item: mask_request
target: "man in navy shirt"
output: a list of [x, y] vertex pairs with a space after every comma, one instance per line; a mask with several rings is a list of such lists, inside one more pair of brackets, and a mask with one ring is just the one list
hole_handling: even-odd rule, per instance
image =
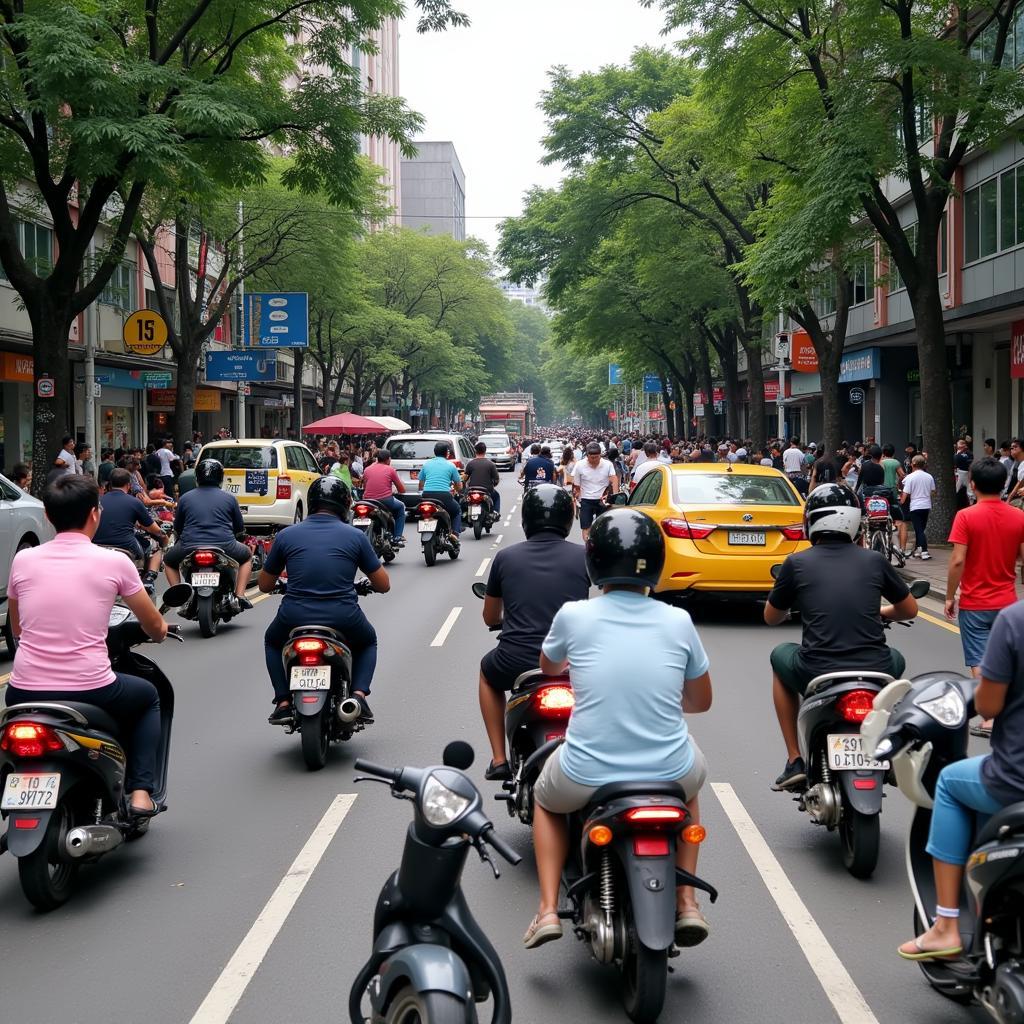
[[352, 497], [346, 485], [338, 478], [324, 477], [313, 482], [308, 493], [309, 515], [303, 522], [282, 530], [276, 537], [258, 581], [260, 591], [271, 594], [281, 573], [287, 570], [288, 589], [277, 614], [265, 633], [265, 653], [267, 668], [274, 690], [275, 709], [269, 718], [270, 724], [288, 724], [293, 718], [291, 694], [281, 655], [292, 629], [313, 624], [329, 626], [341, 633], [353, 654], [352, 694], [362, 705], [361, 721], [373, 722], [373, 714], [367, 701], [377, 660], [377, 636], [358, 604], [354, 581], [357, 570], [364, 572], [376, 593], [386, 593], [390, 588], [389, 577], [364, 533], [345, 523]]
[[245, 595], [252, 569], [252, 553], [249, 547], [236, 539], [236, 535], [245, 533], [245, 526], [237, 500], [234, 496], [222, 490], [223, 467], [217, 460], [203, 459], [196, 468], [197, 487], [182, 496], [178, 503], [174, 519], [174, 528], [179, 540], [165, 555], [165, 573], [171, 586], [180, 582], [179, 564], [187, 555], [202, 547], [217, 547], [239, 564], [236, 580], [235, 597], [240, 609], [251, 609], [252, 605]]
[[[166, 544], [166, 537], [141, 501], [129, 493], [131, 478], [127, 470], [116, 468], [109, 475], [110, 490], [100, 497], [101, 519], [92, 542], [105, 547], [118, 548], [130, 552], [137, 561], [146, 557], [135, 531], [144, 531], [155, 537], [161, 547]], [[150, 592], [160, 567], [160, 551], [156, 548], [148, 558], [143, 581]]]
[[545, 483], [554, 483], [555, 467], [551, 459], [543, 456], [540, 443], [535, 443], [530, 447], [531, 456], [525, 464], [519, 479], [520, 484], [525, 482], [527, 489]]

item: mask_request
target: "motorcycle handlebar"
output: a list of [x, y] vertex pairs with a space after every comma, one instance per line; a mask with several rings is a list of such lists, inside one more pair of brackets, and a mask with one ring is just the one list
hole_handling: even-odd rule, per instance
[[366, 759], [359, 758], [355, 760], [354, 767], [358, 770], [391, 781], [392, 783], [396, 782], [401, 774], [401, 769], [395, 768], [390, 768], [378, 765]]
[[519, 864], [522, 858], [514, 849], [498, 836], [491, 824], [481, 835], [482, 840], [488, 844], [501, 856], [510, 864], [514, 866]]

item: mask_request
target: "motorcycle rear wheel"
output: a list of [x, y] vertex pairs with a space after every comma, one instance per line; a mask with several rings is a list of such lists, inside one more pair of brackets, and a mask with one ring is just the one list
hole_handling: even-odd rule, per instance
[[326, 704], [316, 716], [301, 719], [300, 735], [303, 758], [307, 769], [311, 771], [320, 770], [326, 765], [330, 740], [327, 716], [330, 708]]
[[853, 877], [861, 879], [869, 878], [877, 865], [880, 845], [880, 816], [876, 814], [863, 814], [853, 809], [844, 798], [839, 829], [844, 866]]
[[426, 565], [430, 567], [434, 565], [436, 561], [436, 552], [435, 541], [431, 537], [431, 541], [422, 547]]
[[218, 619], [215, 605], [216, 601], [216, 594], [198, 598], [197, 613], [201, 637], [208, 638], [215, 636], [218, 628]]
[[399, 991], [393, 1000], [384, 1019], [385, 1024], [477, 1024], [477, 1015], [473, 1004], [466, 1004], [450, 993], [440, 992], [420, 993], [407, 986]]
[[482, 522], [479, 520], [475, 520], [473, 528], [474, 533], [474, 537], [477, 541], [480, 539], [484, 528]]
[[73, 825], [71, 810], [66, 802], [62, 802], [51, 816], [44, 839], [33, 853], [18, 859], [19, 879], [25, 896], [33, 906], [42, 911], [54, 910], [65, 903], [71, 894], [79, 863], [59, 859], [58, 852], [64, 844], [67, 833]]
[[666, 994], [668, 966], [667, 962], [668, 950], [651, 950], [640, 942], [630, 916], [627, 929], [627, 949], [621, 965], [622, 985], [622, 999], [627, 1015], [634, 1024], [655, 1024], [663, 1008]]

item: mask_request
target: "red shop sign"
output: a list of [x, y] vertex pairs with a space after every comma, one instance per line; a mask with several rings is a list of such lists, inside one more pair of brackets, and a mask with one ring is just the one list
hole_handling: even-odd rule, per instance
[[1011, 323], [1011, 349], [1010, 372], [1011, 378], [1024, 379], [1024, 320]]

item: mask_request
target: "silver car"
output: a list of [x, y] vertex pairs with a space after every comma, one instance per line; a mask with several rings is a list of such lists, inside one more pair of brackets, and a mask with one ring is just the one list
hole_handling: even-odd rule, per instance
[[479, 440], [486, 445], [486, 457], [493, 461], [499, 470], [513, 470], [515, 463], [515, 450], [509, 437], [506, 433], [486, 432], [479, 435]]

